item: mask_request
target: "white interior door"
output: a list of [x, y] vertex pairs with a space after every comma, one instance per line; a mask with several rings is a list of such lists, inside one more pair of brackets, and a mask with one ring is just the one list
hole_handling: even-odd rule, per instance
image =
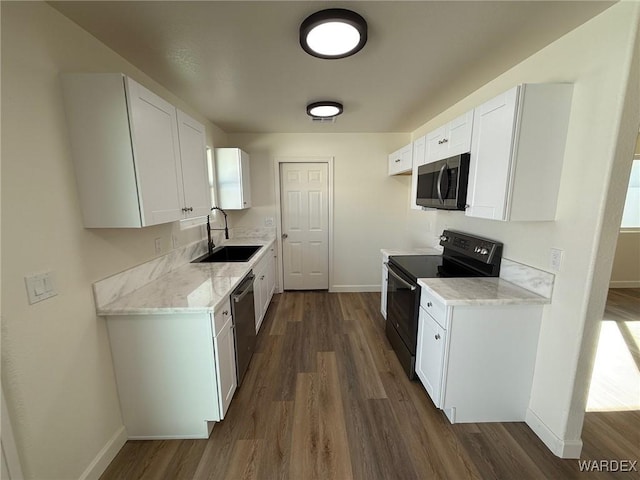
[[285, 290], [302, 290], [329, 289], [328, 264], [328, 228], [329, 210], [328, 187], [328, 163], [281, 163], [280, 168], [283, 268], [283, 285]]

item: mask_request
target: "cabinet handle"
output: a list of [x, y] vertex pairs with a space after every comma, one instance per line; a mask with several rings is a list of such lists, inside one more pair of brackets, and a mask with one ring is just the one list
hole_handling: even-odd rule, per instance
[[188, 210], [190, 212], [194, 211], [193, 210], [193, 207], [189, 207]]
[[434, 338], [437, 340], [439, 340], [441, 338], [439, 334], [436, 334]]
[[227, 310], [225, 310], [221, 313], [224, 315], [228, 315], [229, 313], [229, 311]]
[[433, 306], [432, 302], [427, 302], [427, 307], [432, 307]]
[[396, 158], [395, 163], [399, 163], [401, 160], [402, 159], [397, 159]]
[[448, 142], [448, 139], [446, 138], [443, 139], [438, 141], [439, 146], [440, 145], [444, 144]]
[[265, 276], [263, 275], [261, 275], [260, 280], [264, 280]]

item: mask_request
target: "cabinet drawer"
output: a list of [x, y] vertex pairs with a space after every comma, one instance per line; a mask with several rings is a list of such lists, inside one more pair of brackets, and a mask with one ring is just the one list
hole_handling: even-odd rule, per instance
[[446, 306], [430, 292], [422, 287], [421, 292], [421, 297], [420, 304], [423, 309], [427, 312], [439, 323], [442, 328], [446, 328]]
[[228, 297], [215, 311], [212, 321], [213, 337], [217, 336], [222, 330], [225, 325], [231, 316], [231, 310], [230, 301]]

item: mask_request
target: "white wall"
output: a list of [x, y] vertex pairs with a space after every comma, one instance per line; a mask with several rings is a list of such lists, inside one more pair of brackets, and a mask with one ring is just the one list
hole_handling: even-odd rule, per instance
[[416, 138], [521, 82], [570, 82], [574, 84], [572, 108], [560, 190], [556, 221], [535, 223], [516, 222], [506, 223], [467, 218], [460, 212], [422, 212], [424, 224], [435, 224], [437, 231], [449, 226], [504, 241], [504, 256], [542, 269], [549, 269], [550, 247], [557, 247], [565, 251], [561, 272], [557, 272], [552, 303], [544, 310], [530, 410], [530, 424], [556, 453], [573, 456], [580, 451], [580, 438], [588, 384], [600, 319], [602, 314], [624, 199], [625, 186], [629, 175], [640, 120], [638, 90], [640, 86], [637, 51], [637, 33], [640, 3], [621, 2], [524, 61], [413, 132], [412, 138]]
[[[180, 232], [174, 223], [142, 229], [86, 230], [82, 226], [64, 114], [59, 76], [60, 72], [124, 72], [206, 124], [209, 144], [222, 144], [225, 140], [224, 133], [159, 85], [45, 3], [2, 2], [2, 318], [2, 379], [26, 478], [43, 479], [78, 479], [110, 440], [122, 441], [122, 424], [104, 321], [96, 317], [91, 284], [97, 280], [155, 257], [154, 238], [160, 238], [165, 252], [171, 250], [171, 235], [175, 230], [181, 245], [201, 238], [201, 228]], [[54, 272], [58, 296], [34, 305], [27, 305], [24, 275], [50, 270]]]
[[[275, 217], [275, 195], [273, 161], [274, 157], [307, 157], [334, 156], [334, 254], [332, 266], [333, 278], [332, 290], [380, 290], [380, 248], [405, 247], [417, 243], [408, 232], [412, 225], [408, 213], [410, 176], [387, 176], [387, 154], [409, 142], [408, 134], [341, 134], [319, 133], [315, 134], [229, 134], [227, 143], [245, 149], [251, 156], [252, 208], [244, 212], [232, 212], [230, 216], [230, 226], [264, 226], [264, 217]], [[417, 244], [424, 245], [425, 239], [420, 237]], [[324, 129], [327, 125], [319, 125], [319, 130]]]

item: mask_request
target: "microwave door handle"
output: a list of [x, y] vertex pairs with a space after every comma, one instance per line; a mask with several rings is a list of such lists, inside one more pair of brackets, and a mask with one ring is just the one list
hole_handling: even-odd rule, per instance
[[384, 263], [388, 266], [388, 273], [392, 274], [392, 275], [404, 285], [412, 291], [415, 291], [417, 287], [414, 285], [412, 285], [407, 282], [396, 273], [395, 273], [393, 269], [387, 262]]
[[448, 164], [444, 163], [440, 170], [437, 181], [437, 192], [440, 202], [444, 204], [444, 200], [442, 196], [441, 187], [441, 183], [442, 177], [446, 168], [447, 168], [447, 165]]

